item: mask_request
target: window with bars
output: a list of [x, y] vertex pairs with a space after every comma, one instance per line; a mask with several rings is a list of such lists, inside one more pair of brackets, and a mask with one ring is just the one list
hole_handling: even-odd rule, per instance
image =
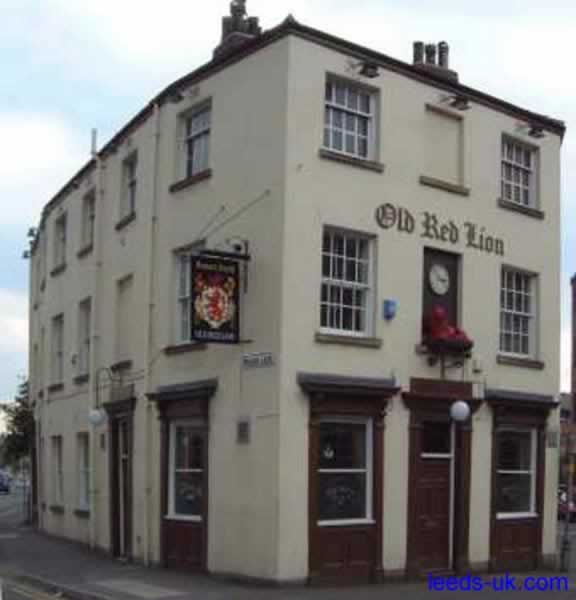
[[77, 437], [78, 465], [78, 508], [81, 510], [89, 510], [89, 492], [90, 470], [90, 464], [89, 437], [89, 433], [80, 433]]
[[202, 429], [196, 424], [192, 422], [172, 422], [170, 436], [170, 465], [169, 512], [168, 516], [198, 520], [202, 519], [203, 511], [205, 456], [205, 435]]
[[88, 374], [90, 369], [90, 357], [91, 341], [90, 337], [91, 327], [91, 299], [89, 298], [79, 303], [78, 336], [78, 374], [83, 375]]
[[537, 150], [509, 138], [505, 137], [502, 140], [501, 173], [501, 192], [502, 200], [533, 208], [537, 206], [536, 189]]
[[53, 384], [57, 384], [62, 383], [63, 379], [64, 353], [64, 317], [62, 314], [52, 318], [52, 328], [51, 332], [52, 336], [51, 343], [51, 380]]
[[193, 112], [183, 117], [183, 146], [182, 150], [183, 162], [183, 178], [191, 177], [208, 169], [209, 163], [209, 154], [211, 123], [211, 106], [205, 106], [201, 109]]
[[327, 149], [346, 154], [363, 159], [371, 160], [375, 159], [375, 94], [359, 86], [347, 82], [327, 79], [325, 90], [324, 136], [323, 145]]
[[497, 485], [496, 509], [498, 516], [509, 516], [535, 513], [536, 507], [536, 477], [537, 433], [536, 429], [501, 428], [497, 431], [495, 449], [496, 453]]
[[533, 356], [535, 352], [536, 290], [536, 276], [521, 271], [503, 267], [501, 275], [501, 289], [500, 338], [500, 352], [526, 356]]
[[137, 152], [133, 152], [130, 156], [123, 161], [122, 169], [123, 187], [121, 196], [120, 219], [134, 214], [136, 209], [137, 185], [137, 180], [138, 158]]
[[94, 190], [92, 190], [84, 196], [82, 204], [81, 242], [82, 248], [87, 248], [93, 244], [94, 234], [95, 210], [95, 203], [96, 195]]
[[367, 236], [335, 229], [327, 228], [323, 231], [322, 256], [322, 272], [320, 318], [320, 326], [323, 331], [356, 335], [368, 335], [372, 334], [373, 310], [373, 280], [372, 249], [373, 241]]
[[351, 419], [326, 418], [320, 423], [318, 464], [319, 522], [329, 524], [345, 523], [372, 518], [372, 490], [373, 462], [372, 419]]

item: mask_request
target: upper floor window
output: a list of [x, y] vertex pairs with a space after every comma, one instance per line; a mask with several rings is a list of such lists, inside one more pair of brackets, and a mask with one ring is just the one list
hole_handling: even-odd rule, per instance
[[129, 157], [124, 160], [122, 167], [122, 187], [120, 211], [120, 219], [135, 214], [137, 191], [137, 178], [138, 156], [134, 151]]
[[527, 207], [536, 208], [538, 203], [537, 198], [537, 150], [518, 141], [503, 136], [502, 141], [501, 170], [501, 188], [502, 200]]
[[63, 379], [64, 353], [64, 316], [61, 314], [52, 318], [51, 343], [51, 382], [54, 384], [62, 383]]
[[94, 232], [95, 210], [95, 201], [96, 195], [94, 190], [92, 190], [84, 196], [82, 206], [81, 240], [81, 244], [82, 248], [87, 248], [93, 245]]
[[211, 122], [211, 106], [203, 106], [202, 108], [188, 114], [183, 117], [183, 145], [182, 149], [183, 165], [182, 174], [183, 178], [188, 178], [207, 170], [209, 163], [209, 153]]
[[536, 339], [536, 276], [519, 270], [503, 267], [501, 275], [500, 352], [530, 357], [535, 355]]
[[54, 246], [53, 259], [54, 257], [53, 265], [54, 269], [64, 266], [66, 262], [67, 224], [67, 216], [65, 212], [57, 218], [54, 225]]
[[78, 375], [84, 375], [88, 374], [90, 369], [91, 331], [91, 299], [89, 298], [79, 303], [78, 322]]
[[375, 94], [370, 92], [363, 88], [352, 83], [329, 79], [326, 83], [325, 92], [324, 137], [323, 143], [324, 147], [331, 150], [367, 160], [373, 160], [375, 153]]
[[373, 262], [371, 246], [373, 242], [368, 236], [336, 229], [326, 228], [323, 233], [322, 252], [322, 272], [320, 318], [320, 324], [323, 331], [356, 335], [372, 335], [374, 285], [373, 280]]

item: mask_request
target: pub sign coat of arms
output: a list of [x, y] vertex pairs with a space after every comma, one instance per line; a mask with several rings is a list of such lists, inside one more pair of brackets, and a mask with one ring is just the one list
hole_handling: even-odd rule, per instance
[[192, 258], [191, 264], [192, 274], [192, 301], [191, 338], [198, 341], [212, 343], [234, 344], [239, 342], [239, 266], [237, 262], [232, 260], [210, 257], [198, 256]]

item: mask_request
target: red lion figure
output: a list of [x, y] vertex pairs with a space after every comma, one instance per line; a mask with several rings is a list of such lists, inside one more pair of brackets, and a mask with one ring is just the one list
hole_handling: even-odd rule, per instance
[[473, 342], [462, 329], [449, 323], [446, 311], [441, 305], [434, 305], [431, 311], [424, 320], [424, 343], [430, 351], [439, 353], [452, 354], [458, 354], [467, 352], [473, 347]]

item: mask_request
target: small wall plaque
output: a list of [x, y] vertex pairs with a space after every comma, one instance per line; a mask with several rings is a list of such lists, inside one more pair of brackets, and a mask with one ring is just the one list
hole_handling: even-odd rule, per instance
[[243, 365], [248, 368], [258, 368], [269, 367], [274, 365], [274, 359], [272, 353], [268, 352], [256, 352], [252, 353], [243, 354], [242, 361], [243, 359]]

